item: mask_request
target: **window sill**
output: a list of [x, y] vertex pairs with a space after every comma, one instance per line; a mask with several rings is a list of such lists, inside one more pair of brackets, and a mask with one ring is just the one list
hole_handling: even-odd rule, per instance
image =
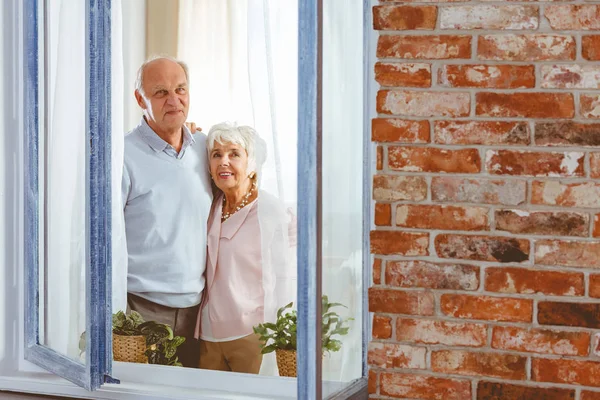
[[[259, 376], [254, 375], [152, 365], [133, 364], [116, 362], [113, 365], [113, 376], [121, 380], [121, 384], [106, 384], [98, 391], [90, 392], [50, 373], [42, 372], [27, 372], [22, 370], [10, 376], [0, 376], [0, 390], [15, 392], [68, 397], [86, 399], [129, 400], [244, 400], [272, 399], [283, 400], [297, 398], [297, 378]], [[360, 379], [351, 386], [343, 382], [326, 382], [323, 386], [323, 398], [347, 398], [334, 395], [341, 391], [345, 393], [353, 387], [366, 387], [366, 383], [361, 386]]]
[[[194, 389], [187, 387], [179, 387], [172, 385], [151, 385], [135, 383], [107, 384], [95, 392], [90, 392], [58, 377], [48, 374], [27, 374], [27, 376], [5, 377], [0, 377], [0, 390], [15, 392], [67, 397], [83, 399], [130, 400], [165, 400], [169, 399], [178, 400], [246, 400], [273, 399], [296, 399], [295, 393], [296, 387], [294, 381], [292, 395], [282, 396], [282, 394], [266, 396], [262, 395], [236, 393], [222, 390], [200, 389]], [[222, 387], [243, 387], [230, 381]]]

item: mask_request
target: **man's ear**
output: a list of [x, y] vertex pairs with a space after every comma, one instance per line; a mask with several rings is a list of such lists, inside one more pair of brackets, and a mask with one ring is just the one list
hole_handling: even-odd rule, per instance
[[146, 105], [143, 97], [139, 90], [135, 90], [134, 94], [137, 102], [140, 107], [144, 110], [146, 109]]

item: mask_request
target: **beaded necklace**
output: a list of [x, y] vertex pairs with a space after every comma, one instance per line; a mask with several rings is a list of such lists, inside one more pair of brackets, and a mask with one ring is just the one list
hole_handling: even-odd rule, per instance
[[221, 222], [225, 221], [238, 211], [247, 205], [251, 196], [253, 192], [256, 189], [257, 185], [254, 181], [250, 189], [246, 195], [244, 196], [242, 200], [233, 212], [225, 212], [226, 199], [225, 195], [223, 198], [222, 213]]

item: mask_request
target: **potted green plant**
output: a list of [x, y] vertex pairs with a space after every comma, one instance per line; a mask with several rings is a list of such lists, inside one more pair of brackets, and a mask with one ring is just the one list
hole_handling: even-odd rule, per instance
[[[128, 361], [128, 359], [119, 360], [117, 356], [118, 351], [117, 347], [136, 349], [135, 359], [142, 359], [139, 355], [139, 345], [136, 343], [142, 343], [141, 336], [145, 344], [145, 349], [143, 353], [149, 364], [156, 364], [178, 366], [182, 366], [176, 355], [177, 348], [185, 341], [184, 337], [174, 335], [170, 326], [166, 324], [162, 324], [155, 321], [144, 321], [142, 316], [134, 310], [128, 315], [121, 311], [113, 315], [112, 321], [113, 329], [113, 353], [115, 361]], [[125, 351], [123, 359], [128, 357], [129, 352]], [[125, 346], [120, 344], [125, 342]], [[136, 338], [132, 340], [128, 338]]]
[[[176, 355], [177, 348], [185, 341], [185, 337], [175, 336], [170, 326], [153, 321], [144, 321], [143, 317], [137, 312], [133, 311], [128, 315], [120, 311], [112, 315], [113, 351], [113, 359], [117, 361], [182, 366]], [[85, 331], [80, 338], [80, 350], [85, 351]]]
[[[280, 376], [296, 377], [297, 310], [292, 309], [294, 303], [290, 303], [278, 309], [275, 323], [267, 322], [260, 324], [253, 328], [254, 332], [259, 335], [262, 343], [261, 354], [267, 354], [275, 351]], [[342, 318], [337, 312], [330, 310], [335, 307], [346, 307], [340, 303], [330, 303], [327, 296], [322, 296], [322, 346], [323, 354], [330, 352], [336, 352], [340, 350], [342, 343], [339, 339], [333, 337], [337, 335], [346, 335], [349, 330], [349, 322], [354, 318]]]

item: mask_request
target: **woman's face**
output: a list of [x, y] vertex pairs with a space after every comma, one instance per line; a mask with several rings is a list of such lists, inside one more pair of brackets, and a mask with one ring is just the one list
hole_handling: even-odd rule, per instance
[[232, 143], [221, 144], [215, 141], [214, 146], [210, 154], [210, 173], [217, 187], [223, 191], [245, 189], [245, 184], [250, 180], [247, 169], [248, 165], [248, 156], [246, 151], [239, 145]]

